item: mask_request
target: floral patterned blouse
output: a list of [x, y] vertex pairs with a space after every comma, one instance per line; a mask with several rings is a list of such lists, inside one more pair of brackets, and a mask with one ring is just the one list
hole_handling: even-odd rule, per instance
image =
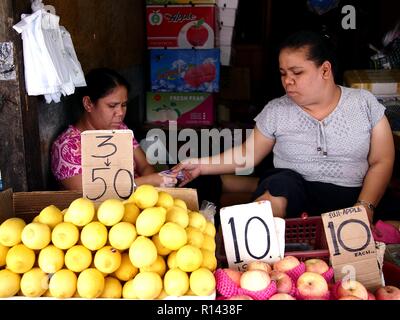
[[[81, 131], [72, 125], [70, 125], [67, 130], [62, 133], [53, 143], [51, 149], [51, 169], [53, 174], [58, 181], [64, 180], [82, 174], [81, 161]], [[135, 138], [133, 138], [133, 148], [134, 150], [140, 146]], [[119, 129], [128, 129], [127, 125], [122, 124]], [[136, 170], [135, 171], [135, 177], [138, 177]]]

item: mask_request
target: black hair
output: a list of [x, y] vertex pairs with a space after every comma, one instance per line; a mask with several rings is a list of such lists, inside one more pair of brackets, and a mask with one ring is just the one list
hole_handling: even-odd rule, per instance
[[85, 77], [86, 82], [87, 86], [82, 88], [81, 93], [81, 97], [89, 96], [92, 102], [95, 103], [100, 99], [106, 96], [113, 90], [118, 86], [124, 86], [129, 93], [130, 89], [130, 85], [126, 79], [121, 75], [117, 72], [111, 69], [105, 68], [96, 68], [87, 73]]
[[329, 36], [320, 34], [312, 31], [305, 30], [301, 30], [291, 35], [285, 40], [281, 44], [279, 47], [279, 53], [284, 49], [299, 49], [303, 47], [308, 47], [308, 60], [313, 61], [318, 67], [322, 65], [325, 61], [329, 61], [331, 63], [334, 76], [336, 77], [338, 70], [338, 63], [336, 55], [334, 46]]

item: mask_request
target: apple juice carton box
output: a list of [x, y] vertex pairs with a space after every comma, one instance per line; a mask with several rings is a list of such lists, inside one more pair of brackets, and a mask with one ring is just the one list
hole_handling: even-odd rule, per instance
[[212, 125], [214, 121], [214, 100], [212, 94], [200, 93], [161, 93], [147, 92], [147, 122], [160, 124], [169, 122], [170, 121], [176, 121], [178, 125], [191, 126]]
[[212, 5], [168, 5], [164, 6], [150, 5], [146, 5], [147, 45], [148, 48], [167, 48], [171, 49], [182, 48], [188, 48], [209, 49], [215, 47], [215, 43], [217, 20], [217, 6]]
[[150, 69], [151, 91], [156, 92], [219, 92], [220, 67], [220, 49], [206, 49], [202, 50], [192, 49], [179, 49], [175, 50], [159, 49], [152, 49], [150, 52]]

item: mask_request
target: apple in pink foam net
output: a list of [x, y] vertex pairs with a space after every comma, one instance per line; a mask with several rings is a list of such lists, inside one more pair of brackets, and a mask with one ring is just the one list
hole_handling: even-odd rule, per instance
[[271, 297], [270, 296], [269, 300], [297, 300], [294, 297], [286, 293], [279, 293], [275, 294]]
[[400, 289], [394, 286], [387, 285], [387, 286], [382, 287], [377, 289], [375, 293], [375, 296], [377, 300], [400, 300]]
[[241, 275], [240, 282], [240, 287], [247, 290], [252, 291], [260, 291], [266, 289], [269, 285], [271, 281], [271, 279], [267, 272], [260, 270], [248, 270], [250, 271], [246, 271]]
[[277, 286], [277, 292], [280, 293], [290, 293], [292, 290], [293, 283], [289, 275], [286, 274], [286, 273], [275, 270], [274, 270], [270, 272], [270, 275], [271, 279], [275, 281]]
[[273, 265], [273, 270], [281, 271], [282, 272], [286, 272], [300, 265], [300, 261], [296, 257], [292, 256], [285, 256], [284, 258], [280, 260], [275, 262]]
[[298, 279], [296, 284], [299, 294], [303, 299], [312, 300], [316, 300], [325, 299], [329, 292], [328, 285], [324, 277], [317, 273], [311, 272], [304, 272]]
[[340, 285], [338, 286], [336, 294], [338, 299], [342, 297], [349, 296], [355, 296], [363, 300], [368, 300], [368, 292], [364, 285], [359, 282], [356, 280], [344, 280], [346, 281], [342, 281]]
[[242, 273], [238, 271], [227, 268], [224, 268], [223, 270], [232, 281], [238, 286], [240, 286], [240, 280]]
[[247, 270], [262, 270], [268, 273], [270, 273], [272, 270], [272, 268], [267, 262], [258, 260], [256, 261], [252, 261], [247, 264]]
[[322, 274], [328, 271], [329, 270], [329, 266], [325, 261], [321, 259], [316, 258], [314, 259], [309, 259], [304, 262], [306, 269], [306, 271], [313, 272], [320, 274]]

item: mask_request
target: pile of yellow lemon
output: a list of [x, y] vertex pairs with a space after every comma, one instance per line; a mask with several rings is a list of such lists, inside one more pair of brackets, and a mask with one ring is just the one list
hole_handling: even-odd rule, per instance
[[84, 198], [75, 199], [66, 210], [62, 211], [53, 205], [46, 207], [28, 225], [21, 218], [12, 218], [4, 221], [0, 226], [0, 298], [19, 295], [28, 297], [87, 298], [163, 299], [168, 296], [209, 296], [215, 292], [215, 279], [213, 273], [217, 266], [215, 236], [216, 231], [212, 222], [207, 220], [201, 213], [188, 210], [185, 202], [149, 185], [143, 185], [138, 187], [128, 200], [108, 199], [101, 203], [97, 210], [93, 202]]

